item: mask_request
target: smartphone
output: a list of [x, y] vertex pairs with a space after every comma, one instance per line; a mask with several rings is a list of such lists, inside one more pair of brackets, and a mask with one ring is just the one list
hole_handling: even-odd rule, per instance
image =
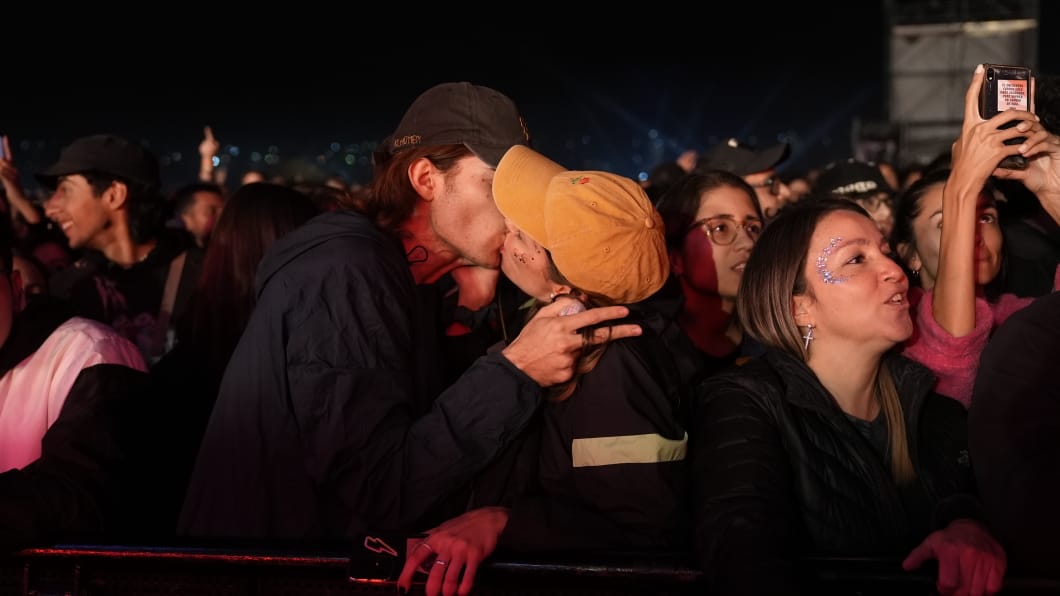
[[[1028, 67], [992, 64], [984, 64], [985, 72], [979, 95], [979, 114], [985, 120], [1007, 109], [1031, 110], [1031, 71]], [[1009, 169], [1026, 169], [1027, 159], [1021, 155], [1007, 156], [998, 167]], [[1006, 145], [1019, 145], [1025, 141], [1026, 137], [1018, 137], [1005, 141]], [[998, 128], [1005, 129], [1017, 125], [1018, 120], [1011, 120]]]

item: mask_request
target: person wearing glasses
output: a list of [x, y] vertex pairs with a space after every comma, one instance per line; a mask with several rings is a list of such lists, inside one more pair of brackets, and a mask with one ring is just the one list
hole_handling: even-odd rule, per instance
[[766, 221], [772, 219], [784, 205], [795, 199], [789, 186], [781, 178], [775, 169], [790, 156], [790, 145], [783, 143], [760, 149], [734, 138], [730, 138], [704, 154], [697, 163], [694, 172], [701, 172], [714, 169], [724, 170], [739, 176], [753, 188]]
[[764, 217], [753, 187], [737, 175], [721, 170], [705, 170], [688, 176], [661, 198], [658, 208], [666, 224], [666, 235], [672, 274], [670, 291], [682, 297], [676, 314], [679, 325], [695, 346], [709, 357], [709, 370], [718, 370], [758, 351], [744, 338], [735, 313], [735, 303], [745, 265], [764, 225]]
[[884, 236], [889, 238], [894, 227], [895, 220], [893, 207], [894, 187], [886, 180], [880, 167], [875, 163], [862, 161], [851, 158], [832, 162], [825, 166], [815, 183], [815, 191], [833, 194], [856, 202], [868, 212]]

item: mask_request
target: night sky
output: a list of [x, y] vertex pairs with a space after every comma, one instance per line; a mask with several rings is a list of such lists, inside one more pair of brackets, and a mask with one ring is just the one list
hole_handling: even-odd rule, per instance
[[[728, 9], [712, 18], [675, 14], [665, 20], [648, 20], [624, 33], [602, 25], [594, 15], [560, 15], [546, 28], [520, 33], [484, 26], [474, 34], [437, 31], [426, 37], [407, 32], [378, 40], [359, 36], [354, 25], [345, 33], [322, 28], [319, 39], [214, 31], [207, 60], [198, 55], [202, 40], [182, 38], [165, 42], [168, 52], [151, 47], [152, 68], [137, 67], [126, 46], [99, 44], [73, 49], [87, 53], [86, 66], [44, 76], [34, 67], [19, 78], [20, 94], [5, 94], [0, 130], [16, 144], [16, 165], [28, 173], [56, 159], [60, 147], [77, 136], [107, 131], [144, 140], [169, 163], [164, 172], [170, 185], [195, 177], [197, 148], [204, 124], [210, 124], [228, 151], [233, 176], [250, 166], [252, 153], [266, 154], [273, 146], [280, 166], [299, 167], [323, 174], [338, 173], [350, 181], [367, 181], [370, 147], [391, 131], [414, 96], [437, 82], [465, 80], [497, 88], [515, 99], [527, 118], [536, 148], [570, 168], [606, 169], [633, 177], [689, 148], [703, 150], [731, 135], [761, 146], [790, 139], [795, 150], [787, 167], [806, 168], [849, 153], [851, 120], [885, 117], [887, 88], [884, 8], [872, 3], [846, 2], [824, 11], [797, 5], [771, 10]], [[1058, 68], [1043, 52], [1040, 67]]]

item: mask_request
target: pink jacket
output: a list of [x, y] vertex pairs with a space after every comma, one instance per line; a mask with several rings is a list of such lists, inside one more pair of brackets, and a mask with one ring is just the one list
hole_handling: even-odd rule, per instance
[[903, 348], [903, 354], [921, 363], [933, 371], [938, 378], [935, 389], [938, 393], [952, 398], [969, 407], [980, 356], [994, 328], [1002, 323], [1012, 314], [1032, 302], [1034, 298], [1023, 298], [1010, 294], [1003, 294], [997, 303], [992, 304], [980, 297], [975, 298], [975, 328], [965, 336], [955, 337], [941, 327], [935, 320], [932, 313], [933, 293], [919, 288], [911, 288], [909, 292], [915, 331]]

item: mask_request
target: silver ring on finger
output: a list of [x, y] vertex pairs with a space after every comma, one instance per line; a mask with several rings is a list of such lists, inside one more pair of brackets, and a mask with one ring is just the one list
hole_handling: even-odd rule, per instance
[[413, 549], [423, 547], [427, 549], [430, 553], [435, 554], [435, 552], [433, 548], [425, 541], [427, 540], [420, 541]]
[[435, 565], [447, 566], [450, 563], [447, 561], [436, 559], [434, 562]]

